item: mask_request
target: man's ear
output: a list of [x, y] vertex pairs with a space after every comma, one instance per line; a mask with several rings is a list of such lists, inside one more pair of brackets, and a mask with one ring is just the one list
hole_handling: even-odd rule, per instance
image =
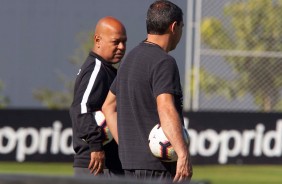
[[170, 29], [172, 33], [175, 33], [176, 29], [177, 25], [178, 26], [176, 21], [175, 21], [170, 25]]
[[96, 46], [97, 44], [98, 48], [100, 46], [101, 36], [96, 34], [94, 36], [94, 42]]

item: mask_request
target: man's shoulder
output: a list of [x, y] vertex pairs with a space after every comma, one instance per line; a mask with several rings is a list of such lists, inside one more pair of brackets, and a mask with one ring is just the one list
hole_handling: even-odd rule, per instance
[[98, 59], [99, 62], [101, 62], [97, 56], [93, 53], [93, 54], [90, 53], [85, 60], [85, 61], [82, 66], [82, 68], [87, 68], [91, 67], [92, 69], [96, 64]]
[[[169, 59], [174, 59], [174, 58], [163, 50], [158, 46], [148, 44], [140, 43], [140, 44], [136, 46], [131, 50], [129, 52], [127, 56], [127, 58], [129, 58], [133, 57], [137, 59], [144, 58], [148, 58], [151, 60], [157, 60], [166, 58]], [[139, 57], [136, 57], [137, 56]]]

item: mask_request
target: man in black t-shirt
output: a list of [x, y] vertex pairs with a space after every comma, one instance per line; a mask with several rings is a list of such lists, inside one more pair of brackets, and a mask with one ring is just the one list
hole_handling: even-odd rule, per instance
[[[118, 155], [117, 143], [113, 141], [103, 146], [103, 142], [102, 129], [98, 125], [93, 113], [97, 111], [101, 111], [102, 105], [106, 97], [110, 87], [118, 71], [111, 65], [120, 62], [125, 53], [127, 40], [126, 31], [122, 23], [113, 17], [104, 17], [98, 21], [93, 38], [94, 44], [93, 48], [86, 60], [78, 72], [75, 84], [73, 102], [70, 109], [70, 114], [72, 122], [73, 134], [73, 145], [75, 153], [73, 166], [75, 176], [100, 175], [103, 173], [107, 176], [122, 174], [123, 173]], [[104, 169], [104, 162], [106, 167], [108, 169]]]
[[[132, 176], [137, 178], [152, 179], [159, 179], [179, 181], [189, 181], [192, 176], [192, 168], [189, 150], [187, 145], [184, 140], [182, 132], [183, 119], [182, 112], [182, 92], [178, 68], [175, 59], [167, 53], [175, 49], [182, 35], [183, 21], [183, 14], [181, 9], [170, 1], [157, 1], [150, 6], [147, 13], [147, 39], [130, 51], [125, 59], [121, 64], [116, 78], [111, 86], [110, 91], [104, 104], [102, 110], [105, 114], [108, 125], [115, 139], [119, 145], [119, 156], [126, 176]], [[157, 123], [160, 123], [165, 134], [168, 138], [176, 152], [178, 156], [177, 162], [163, 162], [151, 154], [148, 144], [148, 137], [151, 130]]]

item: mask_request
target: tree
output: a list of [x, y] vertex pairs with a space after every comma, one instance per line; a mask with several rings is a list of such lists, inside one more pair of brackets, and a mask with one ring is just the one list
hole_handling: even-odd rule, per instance
[[[212, 49], [223, 50], [250, 51], [254, 53], [273, 53], [282, 52], [282, 19], [280, 18], [282, 15], [282, 0], [265, 0], [247, 0], [229, 4], [224, 9], [224, 13], [230, 20], [230, 25], [229, 29], [225, 28], [220, 20], [214, 17], [206, 17], [201, 24], [201, 34], [203, 43]], [[233, 81], [220, 80], [226, 81], [219, 87], [208, 93], [213, 93], [226, 94], [233, 97], [242, 96], [248, 93], [252, 95], [256, 104], [264, 111], [282, 111], [281, 91], [282, 83], [282, 57], [270, 57], [267, 55], [262, 55], [258, 57], [254, 55], [247, 55], [245, 56], [224, 56], [225, 60], [232, 69], [236, 72], [237, 76]], [[208, 75], [214, 77], [211, 73]]]
[[3, 88], [4, 90], [4, 85], [2, 81], [0, 81], [0, 109], [4, 108], [8, 105], [10, 101], [9, 98], [2, 94]]
[[69, 108], [72, 101], [73, 94], [73, 90], [74, 82], [70, 80], [67, 80], [65, 77], [61, 76], [60, 78], [60, 82], [63, 84], [64, 88], [63, 90], [59, 91], [54, 90], [49, 88], [42, 88], [34, 90], [33, 93], [34, 98], [41, 102], [43, 106], [48, 108], [51, 109], [64, 109]]
[[[33, 92], [33, 97], [37, 100], [41, 102], [43, 106], [48, 108], [51, 109], [65, 109], [69, 108], [73, 100], [74, 80], [69, 80], [65, 75], [61, 74], [58, 78], [60, 83], [63, 85], [64, 89], [60, 91], [44, 87], [45, 88], [35, 89]], [[83, 32], [79, 33], [77, 38], [79, 45], [79, 47], [75, 50], [73, 55], [70, 59], [69, 62], [76, 67], [80, 67], [82, 63], [83, 63], [93, 46], [93, 39], [92, 41], [93, 33], [91, 32]], [[115, 63], [114, 67], [118, 67], [120, 65], [116, 64]]]
[[[41, 102], [43, 106], [48, 108], [51, 109], [65, 109], [70, 107], [73, 98], [73, 94], [74, 84], [75, 81], [67, 79], [67, 77], [66, 76], [61, 74], [58, 78], [60, 83], [63, 85], [64, 89], [60, 91], [52, 89], [46, 87], [38, 89], [33, 90], [33, 97], [37, 100]], [[79, 67], [87, 56], [92, 47], [92, 34], [84, 32], [81, 32], [78, 36], [77, 38], [80, 46], [75, 50], [73, 55], [70, 59], [69, 62], [73, 65], [77, 67]]]

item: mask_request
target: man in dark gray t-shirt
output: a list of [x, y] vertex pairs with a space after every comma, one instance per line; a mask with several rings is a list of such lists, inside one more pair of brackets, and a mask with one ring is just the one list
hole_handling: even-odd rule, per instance
[[[178, 68], [175, 59], [167, 53], [176, 48], [182, 34], [183, 20], [183, 14], [181, 9], [174, 4], [168, 1], [157, 1], [150, 6], [147, 15], [147, 39], [130, 51], [120, 66], [116, 78], [111, 86], [110, 91], [104, 104], [102, 109], [105, 115], [109, 127], [115, 139], [119, 145], [119, 156], [126, 176], [131, 176], [141, 178], [167, 179], [177, 181], [189, 181], [192, 176], [192, 168], [188, 146], [184, 140], [182, 132], [183, 119], [182, 112], [182, 92]], [[165, 134], [168, 138], [176, 152], [178, 156], [177, 162], [163, 162], [159, 159], [153, 156], [148, 145], [148, 139], [150, 131], [159, 122]]]

